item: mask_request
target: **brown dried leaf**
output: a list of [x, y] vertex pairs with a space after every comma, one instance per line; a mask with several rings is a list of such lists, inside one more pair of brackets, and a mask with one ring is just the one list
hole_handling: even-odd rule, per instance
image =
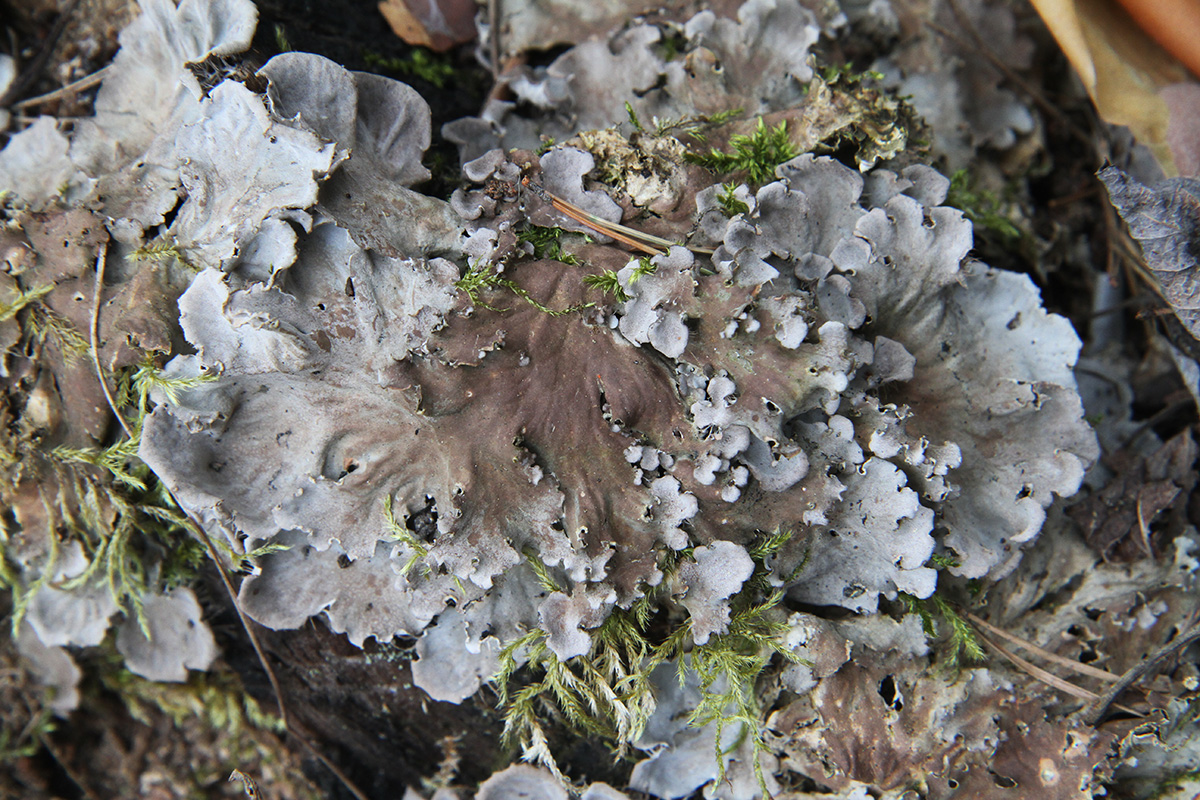
[[[1123, 450], [1107, 458], [1106, 463], [1114, 471], [1114, 478], [1104, 489], [1074, 506], [1069, 513], [1082, 528], [1089, 545], [1106, 558], [1115, 557], [1125, 561], [1148, 556], [1141, 534], [1143, 528], [1148, 531], [1159, 515], [1182, 499], [1185, 503], [1196, 480], [1194, 466], [1198, 448], [1189, 431], [1182, 431], [1149, 456], [1143, 456], [1133, 449]], [[1122, 546], [1123, 542], [1131, 538], [1130, 545]]]

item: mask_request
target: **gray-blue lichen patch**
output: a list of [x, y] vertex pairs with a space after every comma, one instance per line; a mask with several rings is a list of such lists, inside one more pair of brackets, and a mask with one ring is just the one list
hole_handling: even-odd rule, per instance
[[147, 595], [141, 600], [144, 611], [145, 631], [137, 618], [127, 618], [117, 631], [116, 645], [130, 671], [151, 680], [177, 682], [186, 681], [189, 669], [206, 671], [218, 654], [213, 634], [203, 621], [201, 609], [193, 591], [186, 587], [178, 587], [167, 592]]
[[[590, 655], [606, 623], [656, 597], [692, 659], [658, 667], [639, 747], [653, 754], [634, 769], [634, 788], [673, 799], [707, 785], [711, 796], [749, 798], [770, 785], [773, 761], [745, 720], [687, 725], [701, 689], [722, 692], [721, 680], [686, 668], [736, 624], [744, 603], [791, 601], [867, 614], [902, 593], [926, 599], [936, 588], [935, 552], [964, 577], [1003, 576], [1038, 533], [1052, 498], [1074, 493], [1097, 452], [1071, 375], [1080, 343], [1067, 321], [1046, 312], [1030, 279], [971, 261], [972, 224], [944, 202], [948, 181], [927, 168], [863, 175], [831, 158], [801, 154], [755, 185], [717, 186], [703, 170], [687, 171], [667, 215], [649, 218], [590, 152], [562, 145], [537, 154], [492, 146], [532, 136], [515, 116], [486, 142], [466, 141], [465, 185], [446, 203], [410, 188], [429, 174], [419, 161], [430, 141], [429, 110], [409, 87], [304, 54], [282, 54], [263, 67], [264, 92], [220, 76], [202, 87], [185, 64], [246, 46], [255, 15], [247, 2], [150, 2], [98, 99], [96, 119], [48, 139], [71, 198], [89, 196], [124, 251], [146, 248], [153, 226], [197, 272], [178, 302], [179, 347], [166, 375], [211, 378], [175, 393], [156, 392], [137, 451], [191, 515], [236, 556], [269, 546], [240, 585], [241, 608], [268, 628], [296, 628], [318, 614], [353, 643], [416, 636], [415, 682], [436, 699], [459, 703], [477, 691], [509, 645], [540, 629], [544, 653], [562, 663]], [[750, 84], [764, 111], [796, 102], [811, 73], [812, 15], [796, 2], [751, 1], [733, 22], [705, 12], [682, 27], [690, 67], [661, 55], [658, 28], [637, 24], [608, 41], [584, 44], [513, 87], [529, 101], [552, 109], [563, 133], [607, 124], [632, 92], [634, 116], [725, 112]], [[145, 621], [122, 623], [117, 645], [136, 672], [173, 681], [213, 656], [193, 597], [184, 589], [144, 596]], [[70, 595], [49, 584], [35, 593], [27, 621], [49, 671], [61, 645], [99, 642], [116, 611], [84, 581]], [[803, 688], [845, 662], [830, 627], [793, 617], [791, 650], [822, 655], [829, 662], [786, 679]], [[33, 202], [48, 202], [48, 188], [27, 170], [29, 140], [17, 138], [0, 157], [0, 173]], [[653, 226], [669, 245], [639, 259], [615, 241], [619, 224]], [[87, 565], [68, 552], [53, 581], [83, 574]], [[125, 94], [136, 87], [150, 97], [140, 118]], [[541, 251], [530, 241], [550, 229], [560, 249]], [[538, 785], [543, 776], [519, 769], [504, 779]], [[764, 538], [778, 537], [778, 552], [753, 554]], [[626, 83], [601, 85], [618, 63]], [[915, 631], [884, 631], [903, 645]]]
[[[629, 121], [626, 105], [648, 126], [740, 109], [750, 115], [788, 108], [800, 100], [813, 73], [809, 52], [820, 34], [813, 13], [796, 0], [753, 0], [739, 7], [735, 21], [705, 9], [683, 24], [634, 24], [608, 36], [579, 43], [545, 67], [518, 67], [506, 79], [519, 102], [491, 100], [479, 115], [451, 122], [444, 128], [445, 137], [459, 145], [465, 162], [494, 148], [537, 147], [540, 135], [562, 142], [583, 131], [595, 131]], [[683, 53], [676, 57], [664, 43], [669, 37]]]
[[[657, 563], [669, 552], [700, 544], [680, 575], [725, 549], [727, 567], [758, 530], [796, 529], [799, 533], [775, 566], [796, 600], [869, 612], [900, 591], [927, 597], [934, 589], [935, 525], [960, 519], [939, 542], [961, 556], [960, 571], [973, 577], [1004, 566], [1036, 527], [1051, 496], [1073, 492], [1095, 450], [1069, 375], [1078, 341], [1065, 322], [1043, 312], [1029, 281], [967, 262], [971, 227], [956, 210], [924, 206], [905, 189], [936, 203], [936, 180], [875, 180], [877, 208], [862, 206], [863, 178], [832, 160], [803, 156], [787, 164], [728, 222], [708, 221], [717, 251], [709, 258], [678, 247], [616, 273], [627, 299], [611, 305], [597, 299], [569, 264], [530, 260], [512, 232], [522, 224], [518, 191], [490, 196], [458, 223], [480, 284], [473, 295], [455, 288], [469, 267], [435, 259], [390, 259], [361, 246], [364, 237], [328, 221], [298, 234], [295, 263], [273, 272], [270, 285], [215, 271], [204, 272], [181, 301], [184, 328], [202, 363], [223, 376], [185, 401], [202, 405], [204, 393], [230, 397], [230, 413], [199, 426], [200, 413], [163, 405], [148, 419], [142, 454], [196, 513], [214, 522], [234, 547], [307, 535], [311, 568], [327, 593], [303, 608], [338, 616], [337, 628], [379, 636], [421, 632], [448, 598], [479, 609], [498, 577], [535, 551], [562, 589], [508, 610], [550, 633], [549, 647], [563, 659], [588, 652], [590, 634], [614, 605], [626, 606], [662, 579]], [[475, 178], [524, 173], [615, 222], [622, 213], [588, 177], [592, 156], [566, 147], [535, 158], [494, 152], [470, 167]], [[332, 556], [393, 562], [376, 580], [406, 608], [425, 610], [390, 630], [353, 620], [353, 602], [341, 600]], [[698, 643], [722, 629], [729, 600], [749, 574], [713, 588], [696, 572], [684, 597]], [[271, 574], [296, 555], [264, 560], [251, 605], [268, 624], [297, 625], [301, 616], [283, 600], [292, 581]], [[409, 532], [386, 553], [388, 503]], [[587, 252], [604, 264], [621, 252], [597, 242]], [[291, 613], [285, 620], [265, 611], [273, 602]], [[531, 207], [549, 215], [551, 206], [529, 194]], [[291, 69], [288, 92], [306, 97]], [[1045, 435], [1012, 436], [1032, 425]], [[326, 131], [351, 127], [322, 119]]]

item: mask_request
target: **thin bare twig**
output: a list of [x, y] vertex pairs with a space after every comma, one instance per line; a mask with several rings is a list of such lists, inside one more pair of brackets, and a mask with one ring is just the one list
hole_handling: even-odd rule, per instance
[[[977, 625], [977, 634], [984, 643], [1032, 677], [1051, 687], [1077, 698], [1097, 702], [1101, 696], [1061, 678], [1037, 666], [1007, 649], [984, 634], [983, 627]], [[1117, 705], [1119, 709], [1134, 716], [1141, 717], [1145, 715], [1128, 707]], [[1036, 647], [1008, 634], [1004, 636], [1031, 648]], [[987, 629], [1004, 633], [998, 629], [984, 623]], [[1070, 661], [1073, 668], [1086, 667]], [[968, 612], [968, 617], [974, 617], [973, 622], [979, 619]]]
[[1080, 674], [1110, 683], [1119, 680], [1119, 676], [1113, 673], [1071, 660], [1042, 648], [993, 625], [974, 614], [968, 611], [961, 612], [977, 627], [1009, 642], [1039, 657]]
[[614, 223], [597, 216], [535, 184], [527, 177], [522, 179], [522, 185], [529, 189], [559, 212], [594, 231], [651, 255], [663, 255], [671, 246], [682, 246], [696, 253], [712, 255], [714, 250], [683, 245], [618, 223]]
[[500, 56], [501, 52], [500, 41], [500, 0], [487, 0], [490, 32], [489, 51], [490, 65], [494, 81], [499, 81], [501, 73], [500, 68]]
[[1103, 695], [1094, 700], [1083, 716], [1084, 721], [1093, 726], [1098, 725], [1107, 714], [1110, 707], [1126, 710], [1115, 703], [1116, 698], [1128, 688], [1157, 667], [1161, 663], [1200, 639], [1200, 624], [1196, 624], [1190, 629], [1158, 649], [1148, 657], [1143, 659], [1121, 676], [1119, 680]]
[[976, 632], [980, 639], [994, 650], [1034, 678], [1073, 697], [1091, 701], [1099, 697], [1096, 693], [1078, 686], [1049, 672], [1022, 658], [980, 632]]
[[15, 103], [11, 106], [18, 111], [35, 106], [56, 101], [89, 89], [103, 81], [111, 65], [107, 65], [98, 70], [58, 89], [39, 96], [25, 99]]
[[125, 433], [130, 439], [134, 438], [134, 433], [120, 412], [107, 384], [106, 378], [100, 361], [98, 328], [101, 300], [106, 265], [107, 241], [101, 245], [97, 259], [95, 281], [94, 285], [89, 330], [91, 356], [96, 375], [110, 409], [117, 419]]

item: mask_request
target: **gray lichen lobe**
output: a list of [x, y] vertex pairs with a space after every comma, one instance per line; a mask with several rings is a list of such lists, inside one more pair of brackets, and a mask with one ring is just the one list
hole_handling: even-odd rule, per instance
[[[1080, 342], [1065, 320], [1045, 312], [1030, 279], [969, 259], [972, 225], [943, 203], [948, 182], [926, 167], [863, 176], [831, 159], [803, 155], [780, 166], [763, 186], [733, 187], [742, 210], [732, 214], [701, 170], [690, 171], [658, 233], [682, 243], [644, 261], [602, 237], [572, 247], [579, 265], [538, 257], [517, 236], [535, 226], [585, 227], [523, 188], [522, 177], [610, 222], [638, 213], [617, 188], [599, 183], [594, 156], [574, 147], [532, 152], [477, 146], [464, 170], [470, 184], [447, 204], [407, 188], [425, 175], [430, 112], [408, 86], [344, 70], [323, 58], [286, 53], [262, 68], [264, 97], [231, 80], [205, 94], [161, 86], [134, 53], [170, 65], [243, 47], [254, 16], [246, 3], [211, 4], [241, 16], [228, 34], [173, 55], [131, 49], [114, 65], [114, 86], [140, 80], [155, 88], [148, 121], [123, 132], [117, 120], [125, 107], [104, 91], [97, 103], [97, 119], [81, 127], [68, 146], [54, 138], [53, 171], [83, 196], [99, 185], [116, 238], [133, 247], [180, 200], [167, 234], [200, 271], [179, 301], [179, 324], [194, 354], [176, 357], [167, 374], [218, 377], [180, 394], [145, 419], [140, 453], [188, 511], [239, 554], [268, 542], [288, 548], [261, 558], [239, 602], [259, 623], [292, 629], [319, 613], [353, 642], [420, 636], [414, 677], [435, 698], [461, 702], [496, 666], [499, 648], [540, 627], [561, 661], [589, 653], [597, 628], [666, 579], [699, 647], [729, 629], [732, 598], [745, 588], [757, 564], [746, 551], [765, 531], [795, 534], [770, 562], [765, 581], [800, 602], [875, 612], [881, 598], [928, 597], [935, 587], [934, 553], [951, 551], [957, 575], [994, 578], [1013, 568], [1053, 499], [1076, 490], [1096, 451], [1071, 375]], [[699, 64], [704, 53], [731, 54], [731, 77], [754, 75], [769, 102], [788, 105], [808, 75], [807, 47], [817, 35], [808, 15], [793, 4], [748, 3], [737, 23], [702, 14], [684, 28]], [[729, 108], [725, 82], [715, 71], [685, 74], [650, 51], [655, 36], [645, 25], [629, 29], [630, 87], [579, 87], [590, 63], [620, 55], [582, 46], [516, 90], [567, 113], [560, 70], [579, 70], [574, 88], [604, 97], [666, 74], [665, 91], [645, 94], [638, 113]], [[48, 589], [30, 616], [30, 630], [48, 647], [97, 641], [114, 609], [71, 597], [77, 619], [65, 632], [52, 631]], [[146, 673], [175, 679], [212, 656], [200, 633], [175, 639], [183, 656], [163, 664], [125, 624], [117, 643]], [[35, 203], [49, 198], [28, 167], [30, 139], [17, 137], [0, 158], [0, 173]], [[197, 621], [186, 593], [152, 601], [164, 620]], [[640, 767], [634, 779], [653, 788], [683, 749]], [[137, 29], [156, 42], [204, 3]], [[145, 155], [100, 173], [100, 154], [119, 147]], [[584, 277], [614, 274], [622, 299], [609, 298]], [[666, 724], [647, 749], [676, 741], [681, 730]]]

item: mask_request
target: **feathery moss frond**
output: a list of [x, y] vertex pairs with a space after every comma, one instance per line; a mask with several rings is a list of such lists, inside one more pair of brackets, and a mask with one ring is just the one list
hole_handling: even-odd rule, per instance
[[[720, 750], [726, 725], [741, 724], [739, 742], [752, 737], [756, 764], [765, 744], [756, 691], [757, 681], [777, 653], [794, 662], [798, 657], [783, 644], [787, 628], [778, 609], [784, 591], [778, 588], [765, 596], [750, 580], [731, 601], [732, 615], [725, 633], [710, 637], [704, 646], [693, 643], [691, 618], [679, 619], [665, 638], [651, 637], [650, 626], [667, 580], [625, 609], [617, 608], [592, 632], [592, 645], [588, 654], [562, 661], [547, 647], [547, 634], [539, 630], [529, 632], [501, 650], [499, 669], [492, 679], [505, 718], [504, 741], [521, 746], [523, 757], [561, 775], [548, 746], [538, 706], [553, 707], [573, 728], [614, 742], [619, 758], [641, 737], [657, 703], [650, 675], [663, 664], [675, 664], [681, 683], [695, 673], [702, 696], [688, 723], [700, 727], [716, 722], [717, 759], [723, 776], [725, 753]], [[770, 571], [762, 561], [778, 552], [791, 537], [789, 531], [766, 535], [750, 551], [756, 562], [756, 573]], [[529, 564], [546, 590], [560, 590], [539, 558], [530, 556]], [[514, 692], [511, 686], [523, 660], [534, 679]], [[676, 571], [684, 554], [659, 567], [668, 575]], [[765, 778], [756, 765], [757, 778], [765, 789]]]
[[13, 318], [23, 309], [31, 305], [38, 303], [54, 288], [52, 283], [27, 290], [21, 291], [15, 298], [8, 302], [0, 302], [0, 322]]
[[650, 257], [643, 256], [638, 259], [638, 265], [633, 270], [630, 276], [629, 282], [631, 286], [643, 277], [654, 274], [657, 269], [657, 264], [652, 263]]
[[776, 167], [796, 157], [799, 153], [789, 137], [786, 120], [769, 128], [761, 116], [753, 133], [735, 135], [729, 139], [730, 153], [711, 148], [707, 153], [689, 152], [686, 157], [689, 162], [702, 166], [719, 175], [724, 175], [744, 172], [752, 185], [760, 185], [773, 179]]
[[131, 262], [147, 261], [157, 263], [161, 263], [171, 260], [175, 260], [188, 267], [192, 267], [183, 254], [177, 242], [172, 238], [165, 238], [158, 241], [148, 243], [135, 249], [126, 255], [126, 259]]
[[612, 270], [607, 270], [602, 273], [584, 276], [583, 281], [587, 285], [612, 295], [617, 302], [626, 302], [629, 298], [621, 284], [616, 272]]
[[728, 216], [732, 217], [738, 214], [745, 214], [749, 212], [749, 206], [735, 195], [739, 184], [733, 183], [725, 183], [716, 198], [718, 203]]
[[986, 652], [970, 624], [943, 598], [936, 594], [924, 600], [907, 593], [901, 593], [901, 598], [905, 604], [909, 613], [917, 614], [926, 637], [931, 640], [937, 638], [939, 633], [938, 617], [949, 627], [948, 636], [943, 655], [943, 663], [946, 669], [953, 671], [958, 669], [965, 663], [978, 663], [986, 660]]
[[491, 289], [506, 288], [539, 311], [552, 316], [561, 316], [592, 307], [593, 303], [580, 304], [561, 309], [553, 309], [544, 305], [512, 280], [501, 276], [490, 263], [480, 260], [471, 263], [466, 272], [454, 285], [467, 294], [472, 304], [493, 311], [501, 312], [509, 310], [494, 307], [482, 301], [479, 296], [481, 292]]
[[527, 549], [524, 554], [540, 585], [548, 592], [559, 592], [563, 591], [559, 585], [550, 574], [548, 568], [535, 551], [531, 549]]
[[[134, 434], [105, 447], [60, 447], [38, 453], [52, 472], [59, 492], [44, 499], [48, 513], [71, 540], [79, 543], [89, 561], [83, 572], [61, 583], [66, 591], [102, 580], [116, 604], [132, 613], [147, 636], [148, 626], [141, 598], [159, 587], [180, 585], [194, 575], [204, 557], [199, 544], [190, 534], [191, 524], [169, 493], [137, 455], [142, 423], [149, 410], [150, 385], [172, 385], [147, 364], [137, 370], [122, 370], [116, 375], [127, 405], [137, 405], [130, 423]], [[38, 576], [21, 587], [14, 574], [2, 579], [14, 588], [13, 631], [17, 630], [32, 597], [53, 574], [61, 537], [50, 535], [51, 553], [39, 567]], [[146, 567], [146, 554], [151, 551], [168, 554], [152, 571]], [[81, 465], [104, 469], [106, 478]], [[192, 386], [198, 378], [173, 382]]]
[[[518, 240], [532, 245], [534, 258], [540, 259], [548, 258], [574, 267], [580, 263], [579, 259], [574, 255], [565, 251], [562, 246], [562, 236], [569, 232], [560, 227], [553, 226], [547, 227], [531, 225], [517, 233]], [[591, 241], [590, 237], [584, 237], [586, 241]]]
[[402, 523], [395, 517], [392, 498], [389, 494], [384, 500], [384, 515], [389, 534], [392, 538], [405, 544], [411, 552], [410, 556], [401, 569], [401, 574], [407, 576], [416, 564], [428, 554], [429, 550], [425, 543], [419, 539]]

